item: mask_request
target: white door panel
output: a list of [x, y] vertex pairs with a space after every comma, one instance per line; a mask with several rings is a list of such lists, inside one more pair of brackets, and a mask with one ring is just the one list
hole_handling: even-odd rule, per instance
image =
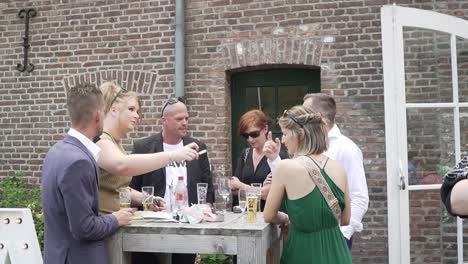
[[462, 156], [468, 154], [468, 50], [468, 21], [435, 12], [401, 7], [393, 5], [381, 7], [384, 77], [387, 177], [389, 252], [389, 263], [463, 263], [463, 238], [462, 221], [449, 216], [441, 205], [439, 191], [444, 169], [454, 166]]

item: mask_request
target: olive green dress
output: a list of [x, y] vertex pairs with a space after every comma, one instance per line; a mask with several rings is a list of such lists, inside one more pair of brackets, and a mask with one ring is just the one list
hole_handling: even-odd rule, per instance
[[[120, 210], [119, 198], [119, 194], [118, 189], [125, 187], [128, 187], [132, 177], [121, 176], [112, 174], [100, 168], [99, 173], [99, 214], [103, 215], [115, 212]], [[123, 147], [120, 142], [116, 142], [110, 134], [103, 132], [104, 133], [100, 136], [100, 140], [108, 140], [114, 143], [122, 153], [122, 154], [126, 155], [125, 149]]]
[[[284, 245], [283, 253], [281, 259], [281, 264], [333, 264], [343, 264], [352, 263], [351, 255], [344, 238], [340, 230], [338, 222], [332, 211], [323, 197], [317, 186], [312, 191], [305, 196], [301, 198], [293, 200], [286, 199], [286, 204], [287, 210], [291, 224], [287, 238]], [[345, 205], [344, 194], [326, 173], [323, 168], [326, 166], [326, 162], [324, 166], [320, 171], [323, 176], [328, 183], [332, 191], [338, 200], [343, 212]]]

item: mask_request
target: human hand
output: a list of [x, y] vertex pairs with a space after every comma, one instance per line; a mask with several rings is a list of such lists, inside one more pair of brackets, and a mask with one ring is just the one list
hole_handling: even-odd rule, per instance
[[199, 146], [195, 143], [193, 142], [187, 145], [186, 145], [182, 148], [175, 150], [172, 154], [172, 160], [175, 161], [181, 161], [185, 160], [190, 161], [198, 158], [199, 154], [198, 153]]
[[275, 138], [274, 142], [272, 138], [272, 133], [273, 132], [269, 131], [267, 136], [267, 140], [264, 145], [263, 150], [264, 155], [270, 160], [274, 160], [278, 157], [281, 147], [281, 142], [279, 138]]
[[240, 181], [236, 176], [232, 176], [234, 177], [231, 177], [230, 183], [231, 187], [232, 190], [236, 190], [241, 189], [243, 185]]
[[263, 186], [267, 185], [272, 183], [272, 173], [270, 172], [267, 176], [263, 183]]
[[166, 209], [166, 204], [163, 198], [156, 196], [154, 196], [153, 199], [153, 205], [152, 203], [149, 207], [149, 210], [157, 212], [158, 211], [162, 211]]
[[288, 215], [284, 213], [280, 212], [280, 215], [281, 213], [283, 219], [281, 220], [280, 229], [281, 230], [280, 234], [280, 238], [281, 240], [285, 240], [287, 237], [290, 227], [290, 221]]
[[111, 214], [117, 218], [118, 224], [120, 226], [125, 226], [131, 224], [131, 218], [136, 210], [136, 208], [123, 208], [118, 211]]

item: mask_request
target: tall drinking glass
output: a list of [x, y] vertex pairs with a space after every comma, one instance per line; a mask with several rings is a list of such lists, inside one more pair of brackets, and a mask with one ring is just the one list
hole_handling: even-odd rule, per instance
[[120, 208], [130, 208], [131, 200], [131, 193], [129, 188], [128, 187], [118, 188], [119, 194], [119, 200]]
[[257, 211], [260, 212], [261, 212], [261, 195], [262, 187], [262, 183], [252, 183], [251, 185], [257, 194], [258, 198], [257, 200], [258, 206]]
[[238, 194], [239, 208], [241, 209], [242, 213], [244, 213], [246, 209], [247, 198], [246, 194], [246, 190], [244, 189], [239, 189]]
[[152, 186], [143, 186], [142, 189], [142, 196], [143, 194], [142, 203], [144, 211], [151, 211], [153, 205], [154, 193], [154, 187]]
[[229, 195], [231, 190], [230, 183], [230, 179], [227, 177], [219, 177], [218, 180], [218, 191], [219, 195], [223, 197], [224, 207], [223, 212], [225, 215], [226, 211], [227, 203], [227, 198]]
[[198, 204], [206, 204], [206, 200], [208, 184], [206, 183], [197, 183], [197, 194]]
[[253, 189], [255, 188], [250, 188], [246, 190], [247, 212], [247, 223], [252, 224], [257, 223], [257, 210], [258, 204], [257, 199], [258, 201], [258, 196], [256, 190]]

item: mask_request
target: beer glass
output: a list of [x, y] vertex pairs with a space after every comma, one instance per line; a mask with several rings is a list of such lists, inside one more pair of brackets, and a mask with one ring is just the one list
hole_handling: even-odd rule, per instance
[[142, 196], [143, 194], [142, 203], [144, 211], [151, 211], [153, 207], [154, 191], [154, 187], [152, 186], [143, 186], [142, 189]]
[[131, 200], [131, 193], [129, 188], [128, 187], [118, 188], [119, 196], [119, 200], [120, 208], [130, 208]]

